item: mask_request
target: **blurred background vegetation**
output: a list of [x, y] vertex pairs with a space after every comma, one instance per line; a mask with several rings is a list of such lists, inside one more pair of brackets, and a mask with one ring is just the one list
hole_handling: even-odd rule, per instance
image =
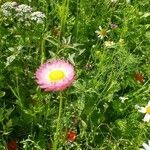
[[[77, 79], [72, 87], [63, 92], [63, 96], [64, 102], [63, 106], [62, 127], [62, 132], [59, 143], [59, 149], [104, 150], [138, 150], [142, 143], [149, 138], [150, 124], [142, 122], [142, 115], [135, 109], [135, 105], [146, 105], [150, 97], [150, 88], [149, 84], [150, 74], [150, 52], [149, 48], [150, 42], [150, 4], [149, 0], [130, 0], [132, 1], [119, 0], [115, 2], [108, 0], [32, 0], [17, 0], [17, 6], [23, 4], [29, 5], [35, 11], [42, 11], [46, 16], [42, 24], [40, 24], [27, 20], [19, 21], [16, 16], [15, 12], [11, 12], [11, 16], [5, 16], [1, 7], [0, 13], [0, 96], [0, 148], [5, 149], [8, 142], [16, 139], [19, 149], [32, 150], [37, 150], [50, 149], [53, 138], [58, 110], [58, 98], [57, 93], [46, 93], [40, 90], [37, 86], [34, 75], [36, 70], [40, 64], [51, 58], [63, 58], [68, 60], [75, 66]], [[100, 26], [109, 31], [108, 35], [101, 40], [97, 36], [95, 32]], [[77, 131], [77, 139], [71, 143], [67, 141], [66, 135], [69, 130]], [[116, 46], [109, 48], [105, 46], [105, 41], [113, 41]], [[127, 97], [124, 103], [121, 102], [120, 97]], [[7, 1], [1, 0], [0, 5], [2, 6]], [[112, 24], [118, 25], [114, 30]]]

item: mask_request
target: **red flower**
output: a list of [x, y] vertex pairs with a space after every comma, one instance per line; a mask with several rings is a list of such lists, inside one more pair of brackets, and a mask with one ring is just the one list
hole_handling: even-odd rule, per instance
[[136, 81], [141, 82], [139, 83], [143, 83], [144, 82], [144, 78], [142, 74], [140, 73], [135, 73], [134, 77]]
[[74, 131], [68, 131], [67, 136], [67, 140], [70, 142], [74, 142], [76, 140], [77, 136], [76, 132]]
[[7, 145], [7, 149], [10, 150], [17, 150], [17, 145], [16, 140], [12, 140], [8, 142]]

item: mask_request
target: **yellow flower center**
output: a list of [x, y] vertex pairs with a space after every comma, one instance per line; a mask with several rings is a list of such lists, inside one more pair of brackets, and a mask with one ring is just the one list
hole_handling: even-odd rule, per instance
[[150, 114], [150, 107], [149, 105], [146, 109], [146, 113]]
[[63, 79], [65, 76], [64, 72], [60, 70], [54, 70], [50, 72], [49, 76], [49, 80], [55, 82]]
[[103, 30], [99, 31], [99, 34], [104, 37], [107, 35], [107, 31], [105, 29], [101, 29]]

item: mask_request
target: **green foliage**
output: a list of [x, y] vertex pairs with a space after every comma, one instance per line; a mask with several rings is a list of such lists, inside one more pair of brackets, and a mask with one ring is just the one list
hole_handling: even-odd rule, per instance
[[[4, 9], [2, 6], [0, 10], [0, 73], [0, 149], [5, 149], [9, 140], [14, 139], [18, 141], [18, 148], [28, 150], [35, 150], [51, 149], [56, 129], [59, 103], [59, 95], [56, 93], [48, 93], [40, 90], [35, 81], [35, 72], [41, 63], [52, 58], [60, 58], [69, 60], [74, 65], [76, 72], [76, 80], [72, 86], [63, 92], [63, 107], [59, 137], [58, 150], [65, 149], [72, 150], [76, 149], [89, 150], [137, 150], [141, 147], [142, 143], [149, 140], [150, 123], [143, 122], [143, 115], [134, 107], [137, 105], [145, 107], [150, 99], [150, 52], [149, 48], [150, 42], [150, 6], [148, 0], [139, 1], [137, 0], [133, 1], [119, 0], [115, 2], [111, 2], [111, 0], [71, 0], [23, 0], [17, 0], [17, 6], [11, 9], [11, 15], [4, 15], [11, 8]], [[17, 16], [16, 7], [21, 4], [25, 4], [31, 7], [33, 12], [41, 11], [45, 16], [40, 24], [29, 17], [25, 18], [25, 12], [21, 22]], [[71, 129], [77, 133], [77, 137], [75, 141], [69, 142], [67, 138], [67, 134]], [[100, 30], [99, 26], [109, 32], [101, 38], [98, 38], [95, 32]], [[7, 1], [0, 1], [1, 6]], [[120, 97], [127, 98], [123, 102]], [[140, 79], [137, 74], [143, 75]], [[26, 13], [30, 15], [31, 11]]]

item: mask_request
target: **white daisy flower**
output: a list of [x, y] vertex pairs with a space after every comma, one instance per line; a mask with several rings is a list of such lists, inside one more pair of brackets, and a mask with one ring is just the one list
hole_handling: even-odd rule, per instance
[[95, 33], [97, 33], [98, 37], [98, 38], [103, 39], [105, 37], [107, 37], [107, 32], [108, 34], [109, 30], [105, 30], [107, 29], [100, 27], [102, 26], [99, 26], [99, 30], [96, 30]]
[[139, 150], [150, 150], [150, 140], [148, 140], [148, 144], [144, 143], [141, 145], [144, 147]]
[[[145, 115], [143, 121], [145, 122], [149, 122], [150, 120], [150, 100], [147, 105], [148, 106], [143, 107], [139, 107], [138, 110], [139, 112], [144, 113], [145, 113]], [[150, 150], [150, 149], [149, 148], [149, 150]]]
[[124, 103], [126, 99], [127, 100], [129, 98], [126, 97], [119, 97], [119, 99], [120, 99], [122, 103]]

